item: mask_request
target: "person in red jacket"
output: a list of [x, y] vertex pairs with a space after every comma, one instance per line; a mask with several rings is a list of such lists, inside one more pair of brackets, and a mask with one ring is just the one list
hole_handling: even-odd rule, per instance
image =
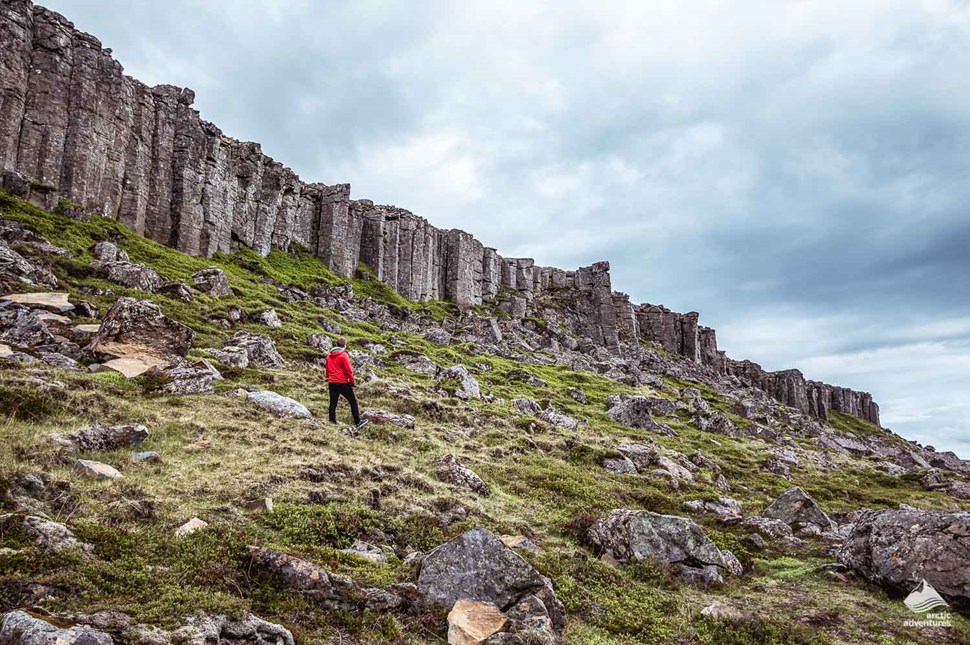
[[359, 413], [358, 403], [355, 395], [354, 388], [356, 384], [353, 371], [346, 348], [347, 342], [346, 338], [339, 338], [335, 346], [326, 357], [326, 375], [329, 387], [329, 419], [330, 423], [336, 423], [336, 410], [338, 405], [339, 397], [343, 396], [349, 402], [355, 426], [361, 428], [367, 424], [367, 420], [362, 420]]

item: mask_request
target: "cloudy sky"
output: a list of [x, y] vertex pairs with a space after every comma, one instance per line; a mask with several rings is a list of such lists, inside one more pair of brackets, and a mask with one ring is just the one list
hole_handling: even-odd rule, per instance
[[731, 356], [759, 361], [767, 369], [798, 367], [809, 377], [871, 391], [882, 406], [884, 424], [911, 438], [970, 457], [970, 89], [970, 5], [966, 0], [751, 2], [472, 1], [312, 0], [45, 0], [112, 48], [129, 73], [148, 83], [170, 83], [195, 88], [199, 111], [233, 137], [262, 142], [265, 151], [312, 181], [352, 183], [354, 195], [406, 207], [442, 227], [461, 227], [508, 256], [533, 256], [539, 263], [571, 268], [602, 259], [612, 261], [614, 285], [638, 300], [699, 313]]

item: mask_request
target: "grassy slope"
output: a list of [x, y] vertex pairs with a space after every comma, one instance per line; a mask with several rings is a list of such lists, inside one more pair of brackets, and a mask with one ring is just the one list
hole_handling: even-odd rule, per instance
[[[700, 449], [720, 464], [748, 514], [759, 510], [791, 483], [763, 470], [765, 444], [702, 433], [680, 418], [668, 419], [681, 436], [659, 437], [620, 426], [605, 416], [603, 400], [608, 394], [635, 390], [608, 379], [555, 367], [528, 366], [497, 357], [473, 355], [470, 345], [441, 347], [407, 334], [394, 334], [444, 367], [457, 362], [487, 364], [493, 369], [476, 374], [485, 390], [500, 397], [531, 396], [590, 422], [573, 433], [537, 423], [536, 435], [526, 433], [531, 422], [504, 405], [437, 399], [428, 378], [411, 374], [390, 360], [380, 379], [358, 388], [364, 405], [412, 414], [419, 420], [414, 431], [373, 425], [355, 439], [319, 421], [325, 417], [324, 378], [318, 370], [299, 367], [282, 371], [226, 370], [218, 392], [256, 383], [301, 400], [316, 414], [313, 421], [278, 420], [228, 396], [178, 397], [146, 393], [146, 384], [106, 374], [45, 373], [64, 387], [44, 392], [29, 381], [36, 376], [17, 366], [0, 364], [0, 487], [17, 472], [45, 471], [72, 484], [63, 515], [96, 550], [97, 559], [39, 554], [32, 549], [0, 557], [0, 583], [30, 580], [62, 585], [66, 591], [50, 607], [52, 611], [120, 609], [143, 621], [170, 623], [197, 609], [230, 612], [249, 610], [267, 619], [286, 623], [307, 643], [351, 635], [358, 642], [442, 642], [445, 627], [440, 617], [364, 616], [325, 611], [281, 591], [249, 569], [245, 545], [275, 546], [378, 585], [410, 578], [398, 560], [378, 565], [337, 552], [357, 538], [373, 539], [375, 529], [386, 533], [396, 547], [426, 550], [467, 529], [483, 525], [498, 533], [526, 533], [540, 545], [540, 553], [526, 556], [552, 580], [570, 615], [567, 640], [576, 643], [679, 642], [724, 643], [923, 642], [927, 633], [904, 628], [905, 606], [858, 582], [839, 582], [817, 567], [831, 560], [818, 545], [797, 553], [749, 553], [739, 542], [745, 533], [696, 516], [722, 548], [731, 548], [754, 571], [716, 591], [679, 586], [645, 564], [615, 568], [598, 561], [580, 539], [582, 526], [612, 508], [627, 507], [681, 514], [684, 500], [719, 496], [706, 473], [693, 487], [675, 493], [658, 481], [606, 473], [598, 464], [619, 442], [652, 440], [687, 454]], [[151, 295], [164, 311], [198, 331], [193, 354], [220, 344], [231, 333], [208, 321], [235, 304], [253, 312], [274, 306], [284, 322], [282, 330], [251, 329], [272, 335], [287, 358], [300, 362], [315, 354], [304, 342], [324, 317], [341, 325], [353, 342], [388, 342], [392, 334], [367, 324], [354, 324], [309, 302], [287, 304], [263, 277], [306, 288], [340, 281], [311, 256], [273, 253], [266, 259], [249, 252], [211, 259], [192, 258], [134, 235], [110, 220], [77, 222], [0, 197], [0, 211], [75, 253], [73, 260], [57, 259], [54, 268], [65, 289], [104, 308], [119, 295], [145, 296], [99, 279], [88, 269], [90, 247], [96, 240], [114, 238], [136, 261], [152, 265], [167, 278], [186, 280], [198, 269], [215, 264], [229, 273], [237, 296], [220, 300], [199, 296], [193, 304]], [[831, 512], [848, 512], [860, 506], [892, 507], [902, 502], [934, 508], [959, 508], [958, 503], [940, 494], [923, 492], [915, 477], [893, 478], [881, 474], [867, 461], [840, 457], [838, 470], [822, 472], [805, 459], [792, 476]], [[143, 447], [163, 454], [160, 465], [130, 465], [127, 451], [86, 455], [120, 467], [126, 479], [111, 483], [81, 480], [44, 440], [46, 434], [77, 429], [96, 419], [104, 423], [143, 422], [153, 433]], [[461, 455], [492, 487], [493, 495], [485, 500], [436, 481], [432, 459], [449, 451]], [[698, 610], [716, 599], [760, 612], [762, 620], [738, 625], [701, 617]], [[355, 290], [439, 318], [450, 313], [448, 305], [408, 303], [374, 281], [356, 282]], [[444, 528], [422, 516], [404, 513], [416, 504], [436, 512], [457, 504], [468, 508], [468, 519]], [[278, 502], [274, 515], [254, 515], [240, 510], [240, 502], [265, 494]], [[195, 515], [212, 526], [182, 541], [173, 540], [173, 529]], [[550, 383], [537, 389], [514, 377], [523, 368]], [[586, 390], [591, 402], [582, 406], [564, 394], [568, 385]], [[22, 536], [2, 535], [0, 547], [24, 547]], [[836, 422], [855, 432], [879, 431], [841, 418]], [[704, 394], [719, 409], [728, 405], [707, 389]], [[90, 296], [90, 289], [111, 289], [111, 295]]]

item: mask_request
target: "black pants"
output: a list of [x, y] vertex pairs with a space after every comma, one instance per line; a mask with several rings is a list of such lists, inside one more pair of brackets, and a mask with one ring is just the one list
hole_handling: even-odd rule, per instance
[[329, 383], [329, 421], [336, 424], [336, 413], [339, 397], [342, 396], [349, 402], [353, 419], [355, 424], [359, 424], [360, 418], [358, 405], [353, 386], [349, 383]]

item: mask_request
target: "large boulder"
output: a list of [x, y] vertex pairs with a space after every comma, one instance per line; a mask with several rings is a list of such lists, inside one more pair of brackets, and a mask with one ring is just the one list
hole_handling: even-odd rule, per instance
[[194, 338], [194, 332], [188, 327], [164, 315], [158, 305], [150, 301], [124, 297], [117, 300], [108, 311], [100, 328], [88, 348], [92, 352], [118, 357], [128, 355], [148, 354], [161, 357], [172, 356], [184, 357], [188, 352]]
[[864, 511], [856, 516], [854, 525], [838, 554], [838, 561], [867, 580], [895, 592], [908, 593], [924, 578], [947, 600], [960, 608], [970, 608], [970, 511], [953, 512], [906, 509], [904, 510]]
[[565, 613], [562, 605], [555, 595], [550, 581], [488, 530], [481, 528], [469, 531], [428, 553], [422, 561], [416, 586], [429, 604], [451, 609], [457, 601], [462, 599], [494, 604], [500, 611], [508, 611], [525, 598], [534, 597], [550, 617], [555, 630], [560, 631], [565, 625]]
[[761, 513], [763, 517], [780, 520], [795, 530], [811, 533], [835, 531], [837, 527], [833, 521], [824, 513], [815, 500], [798, 486], [793, 486], [782, 494]]
[[654, 513], [650, 511], [615, 509], [589, 529], [590, 541], [599, 548], [604, 555], [620, 563], [636, 560], [651, 560], [662, 568], [669, 569], [690, 581], [722, 582], [720, 571], [727, 568], [727, 564], [721, 552], [700, 526], [688, 518]]
[[247, 398], [258, 407], [265, 410], [278, 417], [308, 419], [313, 417], [310, 411], [302, 404], [292, 399], [271, 391], [265, 390], [259, 391], [249, 392]]
[[479, 383], [471, 375], [467, 369], [461, 365], [456, 365], [442, 371], [437, 378], [438, 384], [456, 397], [464, 400], [481, 398], [481, 393]]
[[214, 266], [212, 266], [195, 273], [192, 277], [195, 285], [199, 290], [208, 295], [214, 297], [219, 297], [232, 296], [233, 292], [229, 282], [228, 276], [222, 270]]
[[110, 635], [91, 627], [78, 625], [68, 628], [62, 628], [22, 611], [13, 611], [6, 614], [0, 624], [0, 645], [113, 645], [114, 641]]
[[270, 337], [244, 331], [240, 331], [232, 336], [224, 348], [225, 351], [231, 348], [241, 348], [247, 352], [249, 366], [263, 368], [280, 369], [285, 367], [285, 362], [278, 352], [274, 342]]

